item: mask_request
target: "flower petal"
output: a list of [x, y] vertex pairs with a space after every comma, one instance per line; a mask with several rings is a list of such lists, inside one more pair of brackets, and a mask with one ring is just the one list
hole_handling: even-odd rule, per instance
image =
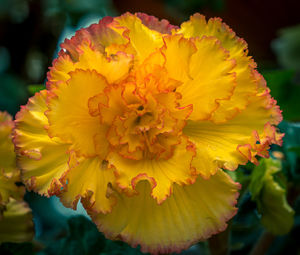
[[[46, 113], [49, 120], [49, 125], [48, 132], [51, 137], [59, 137], [64, 141], [72, 143], [71, 150], [75, 150], [78, 155], [92, 156], [96, 156], [96, 150], [94, 142], [94, 137], [102, 134], [106, 132], [106, 127], [100, 124], [100, 118], [90, 115], [88, 106], [89, 100], [92, 97], [103, 91], [103, 90], [107, 85], [105, 78], [94, 71], [85, 71], [80, 69], [70, 73], [70, 79], [65, 83], [61, 83], [59, 87], [53, 91], [53, 95], [49, 100], [48, 105], [49, 109]], [[108, 149], [104, 139], [103, 144], [103, 150]], [[105, 151], [102, 155], [106, 155]]]
[[156, 254], [160, 253], [165, 254], [175, 252], [179, 252], [200, 240], [207, 239], [212, 235], [225, 230], [227, 225], [226, 223], [236, 212], [235, 203], [236, 203], [238, 184], [233, 182], [227, 174], [220, 170], [208, 180], [204, 180], [200, 176], [194, 184], [185, 186], [174, 185], [173, 195], [160, 205], [150, 196], [151, 188], [147, 182], [143, 181], [139, 182], [136, 187], [138, 195], [132, 197], [128, 197], [123, 194], [118, 194], [118, 201], [111, 213], [106, 215], [90, 213], [93, 220], [97, 225], [100, 231], [104, 232], [106, 236], [111, 239], [120, 239], [129, 243], [133, 246], [141, 245], [142, 251]]
[[70, 56], [74, 61], [78, 60], [80, 54], [80, 50], [78, 48], [83, 41], [90, 41], [93, 45], [94, 48], [103, 53], [104, 53], [106, 47], [112, 44], [122, 44], [126, 43], [126, 39], [124, 38], [108, 26], [114, 19], [111, 17], [105, 17], [100, 20], [98, 24], [93, 24], [89, 27], [78, 30], [75, 35], [71, 39], [67, 39], [60, 45], [63, 50], [59, 53], [62, 55], [66, 54]]
[[173, 183], [184, 184], [192, 183], [196, 177], [191, 173], [193, 172], [190, 166], [194, 153], [194, 149], [190, 143], [184, 138], [182, 138], [181, 144], [177, 145], [171, 158], [167, 159], [149, 159], [145, 158], [140, 160], [135, 160], [123, 158], [118, 153], [114, 153], [109, 156], [109, 162], [116, 167], [117, 175], [117, 182], [119, 186], [129, 193], [131, 193], [136, 183], [141, 179], [147, 179], [151, 182], [152, 188], [151, 194], [153, 198], [155, 198], [160, 205], [166, 198], [172, 194], [173, 187]]
[[136, 16], [141, 20], [144, 25], [151, 29], [159, 32], [165, 34], [171, 34], [172, 29], [178, 28], [177, 27], [170, 24], [168, 20], [163, 19], [159, 21], [156, 17], [142, 13], [136, 13]]
[[137, 56], [139, 62], [142, 63], [149, 55], [151, 53], [155, 51], [155, 49], [160, 48], [163, 44], [161, 33], [150, 29], [142, 23], [141, 19], [136, 16], [129, 13], [127, 13], [119, 17], [114, 18], [114, 22], [110, 24], [110, 27], [130, 40], [131, 46], [135, 49]]
[[21, 180], [19, 174], [15, 174], [12, 176], [6, 176], [2, 171], [0, 174], [0, 219], [1, 217], [1, 207], [6, 205], [11, 197], [17, 200], [21, 200], [23, 198], [25, 191], [24, 187], [20, 186], [18, 186], [14, 183], [22, 181]]
[[189, 119], [197, 120], [210, 118], [212, 114], [219, 106], [222, 100], [228, 100], [233, 95], [236, 84], [236, 61], [230, 58], [229, 53], [222, 47], [220, 42], [217, 38], [211, 37], [194, 38], [190, 40], [185, 38], [182, 35], [164, 36], [165, 45], [161, 51], [166, 59], [165, 66], [171, 78], [174, 78], [184, 83], [175, 90], [183, 96], [179, 103], [183, 106], [193, 104], [193, 111]]
[[273, 143], [280, 144], [282, 136], [277, 134], [275, 128], [270, 124], [278, 124], [281, 115], [279, 109], [275, 108], [269, 94], [265, 94], [248, 99], [251, 102], [245, 110], [240, 113], [231, 120], [224, 123], [217, 124], [210, 121], [189, 121], [182, 132], [196, 145], [197, 153], [193, 161], [193, 165], [202, 176], [206, 178], [215, 173], [219, 167], [231, 170], [235, 170], [239, 164], [244, 164], [249, 160], [256, 164], [255, 156], [258, 155], [266, 157], [268, 156], [269, 145]]
[[189, 21], [182, 23], [181, 28], [178, 30], [172, 32], [178, 34], [183, 34], [186, 38], [197, 37], [201, 38], [203, 35], [208, 37], [212, 36], [216, 38], [221, 41], [222, 46], [226, 49], [230, 51], [231, 56], [234, 57], [241, 54], [242, 52], [247, 51], [247, 43], [242, 39], [236, 36], [236, 35], [229, 26], [222, 22], [221, 18], [212, 18], [207, 21], [203, 15], [197, 13], [191, 16]]
[[65, 206], [70, 207], [76, 210], [77, 204], [80, 199], [86, 209], [92, 210], [96, 212], [106, 213], [110, 212], [112, 207], [115, 203], [114, 197], [108, 197], [108, 185], [114, 183], [115, 178], [113, 173], [113, 169], [107, 168], [108, 162], [96, 157], [89, 159], [80, 159], [78, 163], [70, 167], [69, 171], [65, 174], [61, 181], [63, 182], [65, 186], [63, 192], [60, 196], [60, 200]]
[[220, 45], [227, 51], [231, 59], [235, 59], [236, 63], [236, 67], [232, 70], [236, 73], [236, 87], [230, 100], [219, 100], [219, 106], [213, 114], [211, 118], [214, 122], [223, 122], [234, 117], [238, 112], [246, 108], [249, 103], [248, 97], [257, 93], [258, 82], [255, 78], [255, 71], [254, 69], [256, 66], [252, 59], [248, 56], [247, 43], [242, 39], [236, 36], [236, 34], [219, 18], [212, 18], [206, 21], [204, 16], [198, 14], [194, 14], [189, 21], [182, 23], [181, 28], [173, 32], [175, 33], [182, 34], [187, 38], [196, 37], [202, 38], [203, 37], [215, 37], [220, 41]]
[[10, 199], [9, 203], [8, 203], [4, 212], [3, 217], [0, 221], [0, 244], [3, 242], [9, 242], [18, 243], [29, 242], [33, 239], [34, 235], [34, 226], [32, 220], [32, 214], [30, 209], [27, 204], [23, 201], [18, 201], [14, 199]]
[[190, 76], [189, 69], [191, 56], [197, 51], [195, 44], [190, 40], [186, 39], [181, 35], [175, 35], [171, 36], [164, 36], [164, 46], [161, 51], [164, 56], [166, 61], [165, 66], [171, 78], [175, 79], [179, 81], [184, 81], [188, 80]]
[[60, 82], [62, 81], [66, 82], [70, 77], [69, 73], [77, 69], [90, 70], [95, 70], [100, 74], [104, 76], [109, 83], [113, 83], [121, 80], [125, 78], [129, 72], [132, 67], [133, 57], [132, 55], [121, 52], [116, 52], [115, 54], [111, 54], [107, 56], [93, 47], [90, 41], [82, 41], [80, 45], [76, 47], [79, 52], [78, 61], [74, 62], [69, 55], [63, 54], [58, 57], [53, 63], [53, 67], [51, 67], [48, 76], [47, 88], [50, 89], [58, 87]]
[[12, 118], [8, 113], [4, 112], [0, 112], [0, 170], [1, 174], [2, 172], [8, 175], [12, 175], [13, 173], [20, 172], [17, 170], [16, 163], [16, 155], [14, 151], [14, 146], [12, 140], [12, 130], [14, 126], [14, 121], [13, 123]]
[[232, 95], [236, 85], [235, 61], [229, 58], [229, 54], [221, 47], [220, 43], [217, 39], [209, 37], [205, 37], [193, 40], [197, 50], [191, 57], [189, 64], [189, 73], [190, 79], [186, 80], [176, 91], [182, 94], [181, 105], [185, 106], [186, 105], [193, 104], [193, 111], [189, 118], [193, 120], [200, 120], [207, 119], [212, 115], [210, 114], [218, 108], [220, 100], [229, 99]]
[[67, 151], [70, 145], [62, 143], [59, 139], [50, 139], [44, 126], [48, 125], [48, 121], [44, 113], [47, 109], [46, 104], [46, 90], [44, 90], [39, 93], [36, 93], [34, 97], [30, 98], [26, 106], [22, 107], [20, 112], [16, 116], [16, 127], [14, 133], [14, 141], [18, 155], [17, 161], [19, 166], [22, 170], [22, 177], [28, 189], [47, 196], [60, 192], [61, 185], [58, 180], [61, 176], [68, 168], [67, 162], [69, 157]]

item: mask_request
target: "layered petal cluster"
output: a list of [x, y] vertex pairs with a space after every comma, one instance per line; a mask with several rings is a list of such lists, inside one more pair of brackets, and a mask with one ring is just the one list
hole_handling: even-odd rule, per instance
[[34, 233], [31, 210], [23, 200], [25, 190], [23, 186], [17, 184], [21, 182], [20, 171], [16, 165], [16, 155], [14, 151], [14, 146], [12, 140], [12, 130], [14, 126], [14, 123], [11, 116], [5, 112], [0, 112], [0, 243], [5, 242], [26, 242], [32, 240]]
[[108, 238], [124, 240], [134, 246], [140, 245], [143, 252], [166, 253], [183, 250], [199, 240], [204, 240], [226, 228], [226, 223], [236, 212], [235, 205], [239, 187], [223, 170], [233, 170], [249, 161], [257, 163], [257, 156], [268, 157], [268, 150], [271, 144], [281, 144], [282, 134], [277, 133], [275, 126], [281, 121], [281, 112], [271, 96], [263, 78], [257, 71], [255, 63], [248, 55], [246, 43], [218, 18], [207, 20], [197, 13], [179, 27], [170, 25], [166, 20], [159, 21], [154, 17], [139, 13], [135, 14], [127, 13], [117, 18], [105, 17], [98, 23], [78, 31], [70, 40], [66, 39], [48, 74], [47, 88], [31, 98], [16, 116], [14, 140], [19, 157], [18, 162], [22, 169], [23, 180], [28, 188], [46, 196], [57, 195], [65, 206], [75, 209], [79, 199], [99, 228]]

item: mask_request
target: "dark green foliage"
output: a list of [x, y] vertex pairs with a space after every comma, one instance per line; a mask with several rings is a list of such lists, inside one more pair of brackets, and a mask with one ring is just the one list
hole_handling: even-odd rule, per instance
[[38, 84], [34, 85], [30, 85], [28, 86], [28, 90], [31, 95], [33, 95], [37, 92], [46, 88], [45, 85], [41, 84]]
[[300, 158], [299, 154], [300, 146], [300, 123], [294, 123], [282, 122], [279, 127], [282, 132], [285, 133], [284, 141], [283, 145], [281, 149], [284, 153], [285, 157], [285, 159], [283, 162], [283, 170], [287, 172], [287, 175], [292, 182], [299, 184], [300, 178], [300, 167], [299, 162]]
[[279, 33], [280, 37], [274, 41], [272, 45], [274, 50], [275, 50], [278, 60], [278, 61], [283, 67], [295, 70], [300, 70], [300, 25], [295, 26], [282, 29]]
[[32, 243], [19, 243], [21, 244], [13, 243], [4, 243], [0, 245], [0, 254], [3, 255], [31, 255], [35, 254], [34, 250], [33, 245]]
[[117, 255], [126, 254], [131, 255], [135, 255], [142, 254], [139, 249], [135, 249], [122, 242], [116, 242], [105, 239], [102, 233], [99, 232], [94, 224], [84, 216], [77, 216], [68, 219], [68, 227], [66, 235], [61, 238], [54, 241], [50, 243], [43, 253], [49, 255], [104, 255], [108, 254]]
[[284, 112], [283, 113], [284, 120], [293, 121], [300, 121], [300, 103], [299, 99], [300, 91], [300, 83], [299, 79], [297, 79], [295, 71], [289, 70], [275, 70], [273, 71], [263, 72], [263, 75], [267, 82], [268, 87], [271, 89], [271, 95], [278, 101], [278, 105], [280, 105], [280, 109]]
[[26, 88], [24, 82], [17, 77], [13, 75], [7, 74], [0, 74], [0, 111], [4, 111], [4, 110], [14, 115], [19, 109], [19, 105], [22, 104], [26, 103], [27, 97]]

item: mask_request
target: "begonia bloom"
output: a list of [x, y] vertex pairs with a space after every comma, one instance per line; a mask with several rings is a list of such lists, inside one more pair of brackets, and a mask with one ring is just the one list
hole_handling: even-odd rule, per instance
[[197, 241], [206, 239], [226, 228], [226, 223], [237, 212], [235, 207], [239, 186], [223, 170], [233, 170], [249, 161], [257, 163], [257, 156], [268, 157], [268, 150], [271, 144], [281, 144], [282, 135], [274, 128], [282, 119], [280, 110], [271, 96], [263, 78], [257, 71], [255, 62], [249, 57], [246, 42], [238, 37], [229, 27], [216, 18], [206, 21], [202, 15], [196, 14], [179, 27], [170, 25], [166, 20], [159, 21], [154, 17], [139, 13], [135, 14], [127, 13], [117, 18], [105, 17], [99, 22], [76, 32], [75, 36], [61, 44], [62, 48], [49, 71], [46, 89], [34, 95], [16, 116], [15, 143], [19, 155], [18, 162], [23, 172], [23, 180], [29, 189], [46, 196], [57, 195], [65, 206], [75, 209], [79, 199], [98, 227], [108, 238], [124, 240], [133, 246], [140, 245], [143, 252], [168, 253], [185, 249]]

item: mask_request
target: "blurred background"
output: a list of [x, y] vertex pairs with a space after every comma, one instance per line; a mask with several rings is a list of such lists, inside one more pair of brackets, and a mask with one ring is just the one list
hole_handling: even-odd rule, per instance
[[[273, 244], [267, 254], [300, 254], [298, 243], [300, 234], [299, 204], [299, 188], [300, 100], [300, 1], [292, 0], [156, 0], [149, 1], [131, 0], [0, 0], [0, 109], [14, 115], [34, 92], [44, 87], [47, 71], [58, 51], [59, 45], [65, 38], [69, 38], [80, 28], [97, 22], [105, 16], [117, 16], [125, 12], [142, 12], [169, 20], [171, 24], [179, 25], [195, 12], [199, 12], [207, 17], [220, 17], [241, 37], [248, 43], [249, 53], [258, 64], [258, 68], [267, 81], [271, 91], [283, 111], [284, 121], [279, 128], [286, 133], [285, 146], [279, 150], [284, 153], [287, 184], [292, 183], [292, 188], [288, 189], [288, 199], [296, 212], [294, 227], [288, 235], [272, 238]], [[29, 193], [25, 197], [33, 209], [36, 235], [34, 243], [14, 245], [10, 244], [0, 245], [1, 254], [75, 254], [140, 254], [139, 249], [132, 249], [122, 243], [106, 241], [86, 217], [73, 217], [76, 213], [61, 206], [55, 198], [48, 199]], [[240, 210], [233, 223], [233, 231], [231, 241], [232, 254], [247, 254], [263, 231], [256, 209], [257, 204], [252, 201], [247, 191], [240, 202]], [[182, 254], [208, 254], [207, 243], [193, 247]], [[84, 214], [83, 210], [79, 208], [79, 214]]]

